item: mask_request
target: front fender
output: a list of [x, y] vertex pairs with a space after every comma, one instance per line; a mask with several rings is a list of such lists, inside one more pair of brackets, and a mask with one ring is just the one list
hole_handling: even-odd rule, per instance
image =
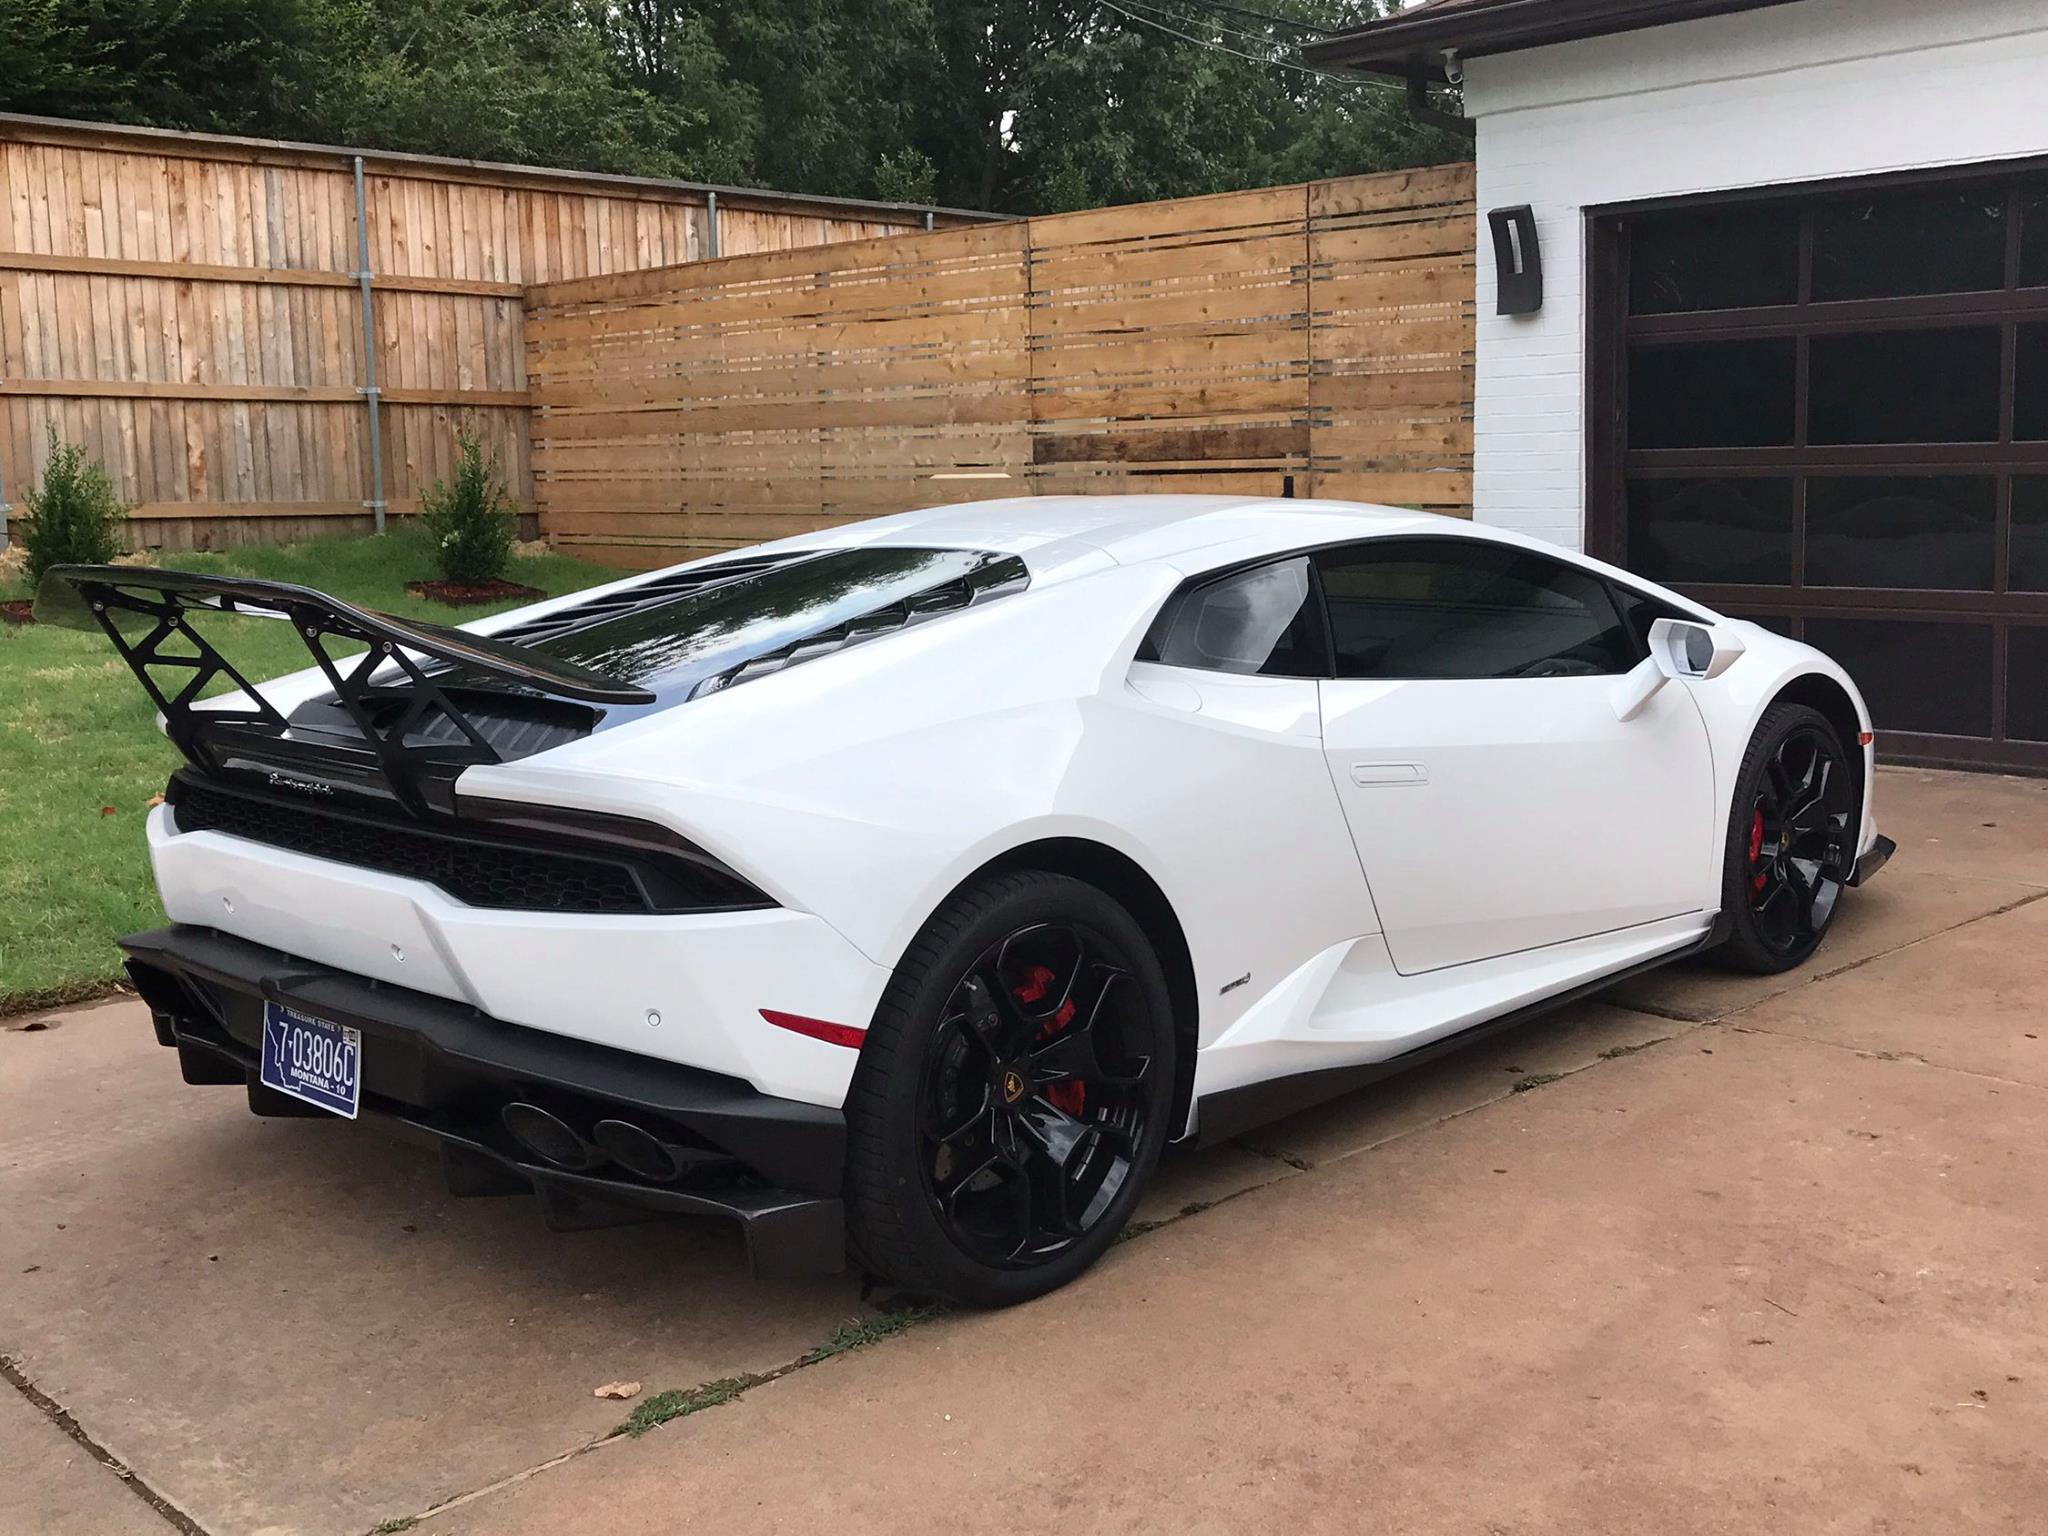
[[[1742, 760], [1764, 714], [1790, 686], [1807, 676], [1820, 676], [1840, 686], [1853, 706], [1860, 739], [1873, 734], [1867, 705], [1847, 671], [1823, 652], [1747, 621], [1723, 619], [1717, 622], [1737, 626], [1748, 650], [1734, 666], [1713, 682], [1689, 684], [1707, 726], [1715, 767], [1716, 803], [1723, 827], [1733, 812], [1733, 799]], [[1843, 742], [1846, 749], [1861, 756], [1863, 793], [1855, 853], [1860, 857], [1876, 841], [1874, 745], [1866, 739]], [[1718, 839], [1713, 850], [1712, 887], [1719, 891], [1723, 845]]]

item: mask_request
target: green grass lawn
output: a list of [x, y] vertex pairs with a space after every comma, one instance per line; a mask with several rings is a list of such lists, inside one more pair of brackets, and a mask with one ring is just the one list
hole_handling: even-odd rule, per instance
[[[161, 792], [179, 756], [156, 728], [153, 707], [103, 636], [44, 625], [0, 624], [0, 1015], [94, 993], [122, 975], [116, 937], [163, 921], [148, 869], [142, 826], [151, 797]], [[181, 552], [162, 556], [162, 565], [303, 583], [374, 609], [458, 623], [494, 610], [450, 607], [406, 597], [403, 583], [426, 574], [426, 558], [413, 538], [398, 533], [380, 538], [203, 554]], [[219, 621], [207, 630], [231, 659], [258, 680], [303, 668], [310, 658], [287, 627], [266, 619]], [[620, 574], [563, 556], [516, 560], [508, 577], [554, 594], [594, 585]], [[25, 588], [0, 582], [0, 599], [26, 597]]]

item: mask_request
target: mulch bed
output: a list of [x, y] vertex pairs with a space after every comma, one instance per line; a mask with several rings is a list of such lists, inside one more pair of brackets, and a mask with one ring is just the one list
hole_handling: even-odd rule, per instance
[[453, 583], [437, 579], [408, 582], [405, 589], [409, 596], [437, 601], [454, 606], [470, 606], [487, 604], [514, 598], [537, 599], [547, 595], [540, 589], [517, 583], [501, 580], [480, 584]]
[[32, 602], [27, 600], [10, 600], [0, 603], [0, 619], [8, 623], [23, 625], [33, 623]]

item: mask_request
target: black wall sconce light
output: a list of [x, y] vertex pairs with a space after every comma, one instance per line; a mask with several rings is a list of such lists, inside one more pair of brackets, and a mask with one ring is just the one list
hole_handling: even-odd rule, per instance
[[1532, 314], [1541, 309], [1543, 294], [1540, 252], [1533, 210], [1527, 205], [1490, 210], [1488, 216], [1494, 246], [1497, 281], [1497, 312], [1502, 315]]

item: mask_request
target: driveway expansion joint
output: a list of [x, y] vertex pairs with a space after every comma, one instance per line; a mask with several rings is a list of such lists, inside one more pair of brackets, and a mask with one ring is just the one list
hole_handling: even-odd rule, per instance
[[1791, 1030], [1778, 1029], [1758, 1024], [1731, 1025], [1733, 1033], [1760, 1035], [1844, 1051], [1864, 1059], [1917, 1066], [1936, 1071], [1951, 1073], [2017, 1089], [2048, 1093], [2048, 1084], [2034, 1083], [1968, 1067], [1937, 1061], [1917, 1052], [1874, 1048], [1846, 1041], [1829, 1040]]
[[[2007, 915], [2048, 897], [2048, 888], [2036, 889], [1992, 909], [1963, 919], [1890, 948], [1803, 976], [1789, 991], [1829, 980], [1874, 962], [1936, 940], [1973, 925]], [[1740, 1013], [1770, 999], [1761, 999], [1734, 1011]]]
[[117, 1457], [96, 1441], [67, 1409], [35, 1385], [12, 1356], [0, 1355], [0, 1376], [52, 1424], [87, 1453], [99, 1465], [114, 1476], [171, 1527], [186, 1536], [209, 1536], [204, 1527], [156, 1490]]
[[1247, 1153], [1281, 1163], [1299, 1172], [1313, 1171], [1314, 1164], [1307, 1159], [1258, 1144], [1240, 1137], [1234, 1139], [1233, 1144]]
[[[371, 1528], [367, 1536], [379, 1536], [406, 1530], [602, 1448], [637, 1438], [670, 1422], [731, 1403], [749, 1392], [837, 1356], [857, 1351], [947, 1314], [948, 1307], [929, 1304], [911, 1304], [844, 1322], [829, 1339], [796, 1357], [762, 1372], [746, 1372], [650, 1395], [618, 1426], [558, 1455], [480, 1487], [447, 1498], [414, 1514], [388, 1519]], [[194, 1525], [187, 1536], [207, 1536]]]
[[1688, 1025], [1700, 1025], [1713, 1022], [1712, 1018], [1702, 1018], [1698, 1014], [1638, 1001], [1628, 1000], [1603, 993], [1594, 993], [1591, 1000], [1626, 1011]]

